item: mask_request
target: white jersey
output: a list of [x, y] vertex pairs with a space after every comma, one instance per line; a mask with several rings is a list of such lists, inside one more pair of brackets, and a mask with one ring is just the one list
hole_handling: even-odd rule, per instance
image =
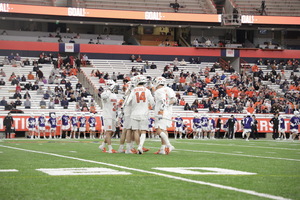
[[109, 119], [116, 119], [117, 109], [117, 98], [116, 94], [112, 93], [110, 90], [106, 90], [101, 94], [101, 98], [103, 101], [103, 117]]
[[126, 104], [128, 101], [130, 93], [129, 94], [129, 89], [126, 89], [128, 90], [124, 93], [126, 94], [123, 106], [123, 110], [124, 116], [130, 116], [131, 114], [132, 106], [132, 102], [129, 102], [126, 106]]
[[149, 105], [153, 106], [154, 104], [154, 99], [152, 95], [151, 94], [150, 90], [143, 86], [139, 86], [135, 88], [134, 88], [130, 94], [127, 101], [125, 106], [130, 105], [128, 104], [132, 103], [131, 119], [137, 120], [141, 120], [148, 119], [149, 111]]
[[[175, 93], [171, 88], [167, 87], [162, 87], [158, 89], [154, 93], [156, 105], [155, 106], [155, 115], [163, 115], [163, 118], [170, 119], [172, 118], [173, 107], [174, 106], [170, 105], [170, 100], [174, 98], [175, 98]], [[168, 127], [170, 127], [172, 123], [171, 119], [170, 121], [166, 122], [168, 123]], [[160, 113], [163, 104], [165, 104], [165, 106], [163, 110], [163, 113]]]

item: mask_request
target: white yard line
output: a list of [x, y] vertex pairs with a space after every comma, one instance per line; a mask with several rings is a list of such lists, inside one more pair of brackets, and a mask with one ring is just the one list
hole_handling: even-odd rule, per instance
[[295, 151], [300, 150], [300, 148], [298, 149], [287, 148], [271, 147], [258, 146], [254, 145], [252, 146], [244, 145], [228, 144], [224, 144], [208, 143], [202, 143], [186, 142], [182, 142], [176, 141], [173, 143], [183, 143], [193, 145], [193, 144], [198, 145], [208, 145], [215, 146], [213, 145], [220, 146], [232, 146], [243, 147], [258, 148], [273, 149], [284, 150], [288, 150]]
[[216, 154], [227, 155], [236, 156], [251, 157], [256, 158], [273, 159], [279, 160], [296, 161], [300, 161], [299, 159], [282, 158], [278, 157], [269, 157], [259, 156], [243, 154], [227, 153], [223, 152], [207, 151], [195, 150], [179, 149], [176, 148], [176, 150], [181, 151], [185, 151], [199, 153], [205, 153]]
[[134, 171], [144, 173], [151, 174], [168, 178], [197, 184], [204, 185], [227, 190], [239, 192], [256, 196], [277, 200], [287, 200], [289, 199], [283, 197], [262, 193], [260, 193], [255, 191], [236, 188], [234, 187], [217, 184], [201, 181], [194, 180], [175, 176], [156, 172], [139, 169], [127, 167], [124, 166], [107, 163], [90, 160], [73, 157], [67, 156], [51, 153], [39, 151], [24, 149], [13, 147], [8, 146], [0, 145], [0, 147], [6, 148], [23, 151], [28, 152], [41, 154], [54, 156], [57, 157], [70, 159], [90, 163], [99, 164], [108, 166], [122, 169]]
[[14, 169], [0, 169], [0, 172], [18, 172], [18, 170]]

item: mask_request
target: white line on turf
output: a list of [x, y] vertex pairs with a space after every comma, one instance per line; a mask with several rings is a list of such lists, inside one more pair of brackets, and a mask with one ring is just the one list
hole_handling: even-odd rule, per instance
[[0, 172], [18, 172], [18, 170], [14, 169], [0, 169]]
[[[274, 149], [283, 150], [293, 150], [291, 151], [300, 150], [298, 149], [287, 148], [271, 147], [266, 147], [262, 146], [250, 145], [251, 146], [246, 145], [242, 145], [230, 144], [231, 146], [245, 147], [258, 148]], [[192, 145], [194, 144], [197, 145], [210, 145], [214, 146], [212, 145], [223, 146], [228, 146], [229, 144], [224, 144], [208, 143], [201, 143], [185, 142], [181, 142], [177, 141], [174, 143], [184, 143]]]
[[217, 188], [229, 190], [243, 193], [261, 197], [277, 200], [290, 200], [288, 199], [283, 197], [262, 193], [260, 193], [255, 191], [236, 188], [234, 187], [217, 184], [189, 179], [175, 176], [156, 172], [139, 169], [127, 167], [119, 165], [107, 163], [96, 161], [84, 159], [73, 157], [67, 156], [51, 153], [39, 151], [24, 149], [15, 147], [0, 145], [0, 147], [13, 149], [23, 151], [41, 154], [54, 156], [57, 157], [64, 158], [81, 161], [91, 163], [104, 165], [117, 168], [134, 171], [144, 173], [151, 174], [168, 178], [197, 184], [209, 186]]
[[259, 156], [243, 154], [226, 153], [224, 152], [207, 151], [193, 150], [181, 149], [177, 149], [176, 147], [176, 150], [181, 151], [185, 151], [199, 153], [207, 153], [216, 154], [229, 155], [238, 156], [251, 157], [255, 158], [274, 159], [280, 160], [295, 161], [300, 161], [299, 159], [282, 158], [278, 157], [269, 157]]

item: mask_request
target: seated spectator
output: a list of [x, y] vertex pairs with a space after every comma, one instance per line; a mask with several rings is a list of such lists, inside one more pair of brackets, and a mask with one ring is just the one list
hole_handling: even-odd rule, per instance
[[137, 59], [136, 58], [136, 62], [142, 62], [143, 61], [140, 55], [139, 55]]
[[18, 83], [16, 86], [15, 92], [19, 92], [20, 93], [22, 89], [21, 88], [20, 84]]
[[31, 73], [33, 72], [29, 72], [28, 76], [27, 74], [27, 79], [30, 80], [35, 80], [35, 78], [33, 74]]
[[9, 80], [10, 81], [11, 81], [14, 79], [12, 78], [16, 78], [16, 76], [14, 72], [13, 72], [10, 77]]
[[92, 101], [89, 111], [92, 113], [96, 113], [96, 108], [94, 103]]
[[130, 60], [132, 61], [130, 62], [134, 62], [136, 59], [135, 55], [131, 55]]
[[62, 99], [61, 104], [61, 105], [64, 109], [68, 109], [69, 102], [68, 101], [66, 97]]
[[42, 40], [40, 36], [38, 36], [37, 42], [42, 42]]
[[8, 61], [11, 63], [14, 59], [14, 54], [12, 52], [8, 57]]
[[72, 37], [69, 41], [69, 43], [75, 43], [75, 41]]
[[184, 110], [191, 110], [191, 108], [187, 102], [184, 107]]
[[42, 87], [39, 87], [37, 91], [37, 95], [44, 95], [44, 92]]
[[212, 43], [209, 38], [208, 38], [205, 43], [206, 48], [207, 47], [209, 47], [213, 44]]
[[14, 95], [13, 94], [13, 99], [17, 99], [19, 96], [20, 100], [22, 97], [20, 93], [21, 92], [16, 91]]
[[174, 67], [175, 66], [178, 66], [179, 64], [178, 58], [175, 58], [173, 62]]
[[18, 96], [15, 102], [16, 107], [17, 106], [21, 106], [22, 104], [22, 103], [19, 97]]
[[36, 74], [37, 78], [38, 77], [41, 81], [44, 76], [43, 72], [39, 69], [37, 69]]
[[186, 102], [185, 102], [184, 98], [181, 98], [179, 104], [179, 105], [184, 106], [185, 106]]
[[2, 68], [0, 71], [0, 76], [2, 77], [6, 77], [6, 74]]
[[187, 64], [183, 58], [180, 63], [180, 66], [186, 66]]
[[26, 78], [24, 74], [23, 74], [21, 78], [21, 80], [22, 82], [26, 82]]
[[14, 58], [16, 61], [21, 61], [21, 58], [17, 52]]
[[87, 43], [90, 44], [94, 44], [94, 43], [93, 39], [89, 39], [91, 40]]
[[3, 78], [1, 78], [0, 83], [0, 85], [5, 85], [5, 80], [4, 82]]
[[48, 106], [48, 109], [54, 109], [54, 105], [55, 103], [53, 99], [54, 98], [50, 98]]
[[47, 100], [48, 99], [50, 98], [50, 95], [48, 91], [45, 91], [44, 96], [43, 94], [43, 98]]
[[11, 81], [11, 85], [16, 85], [20, 82], [16, 79], [18, 78], [13, 78]]
[[39, 104], [41, 109], [46, 109], [46, 102], [43, 97]]
[[7, 104], [7, 100], [6, 102], [5, 97], [2, 97], [2, 100], [0, 102], [0, 106], [6, 106]]

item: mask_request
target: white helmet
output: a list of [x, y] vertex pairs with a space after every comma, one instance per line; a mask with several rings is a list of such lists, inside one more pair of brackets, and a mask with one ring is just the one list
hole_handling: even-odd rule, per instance
[[106, 81], [106, 85], [107, 89], [112, 90], [110, 91], [114, 90], [115, 86], [116, 88], [116, 83], [112, 80], [110, 79]]
[[142, 75], [138, 75], [137, 77], [136, 75], [136, 83], [137, 85], [146, 83], [147, 82], [147, 78], [146, 77]]
[[157, 88], [158, 85], [165, 85], [166, 83], [166, 79], [163, 77], [158, 77], [154, 79], [154, 84]]
[[299, 112], [298, 111], [294, 111], [294, 115], [299, 115]]

